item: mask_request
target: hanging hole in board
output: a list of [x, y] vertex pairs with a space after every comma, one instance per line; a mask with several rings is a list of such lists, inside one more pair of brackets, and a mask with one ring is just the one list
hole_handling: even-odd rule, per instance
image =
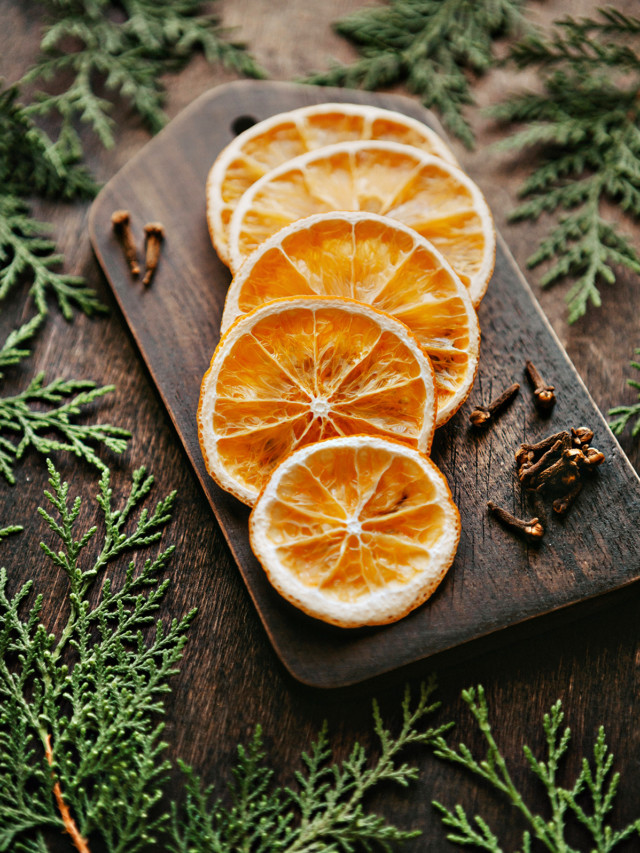
[[237, 136], [257, 123], [257, 119], [252, 116], [246, 115], [241, 115], [234, 119], [231, 125], [232, 132]]

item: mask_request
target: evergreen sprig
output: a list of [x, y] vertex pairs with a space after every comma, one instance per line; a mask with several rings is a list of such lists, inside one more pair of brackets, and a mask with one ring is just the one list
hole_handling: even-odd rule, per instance
[[3, 192], [22, 197], [30, 197], [35, 194], [48, 198], [70, 200], [78, 198], [90, 198], [95, 194], [96, 186], [87, 169], [78, 163], [80, 152], [65, 150], [65, 146], [59, 146], [29, 117], [29, 108], [20, 102], [18, 86], [13, 85], [0, 90], [0, 186]]
[[31, 354], [31, 350], [24, 348], [23, 345], [33, 337], [43, 322], [43, 315], [37, 314], [28, 321], [10, 332], [0, 350], [0, 379], [4, 376], [3, 369], [9, 366], [16, 365]]
[[[9, 483], [15, 484], [14, 465], [30, 447], [44, 456], [56, 451], [67, 451], [84, 460], [102, 471], [106, 471], [106, 465], [97, 455], [93, 445], [101, 445], [115, 453], [124, 453], [130, 432], [122, 428], [108, 424], [78, 424], [73, 419], [82, 413], [82, 409], [106, 394], [114, 390], [114, 386], [97, 387], [94, 382], [86, 380], [67, 380], [59, 378], [45, 385], [43, 373], [39, 373], [19, 395], [0, 397], [0, 430], [6, 435], [0, 435], [0, 471]], [[6, 433], [19, 436], [17, 444], [7, 437]]]
[[[30, 117], [55, 113], [61, 118], [61, 131], [55, 147], [61, 158], [76, 156], [83, 146], [76, 125], [77, 119], [90, 125], [106, 148], [115, 144], [110, 101], [98, 93], [101, 88], [128, 101], [152, 132], [159, 131], [166, 119], [162, 106], [164, 93], [160, 77], [165, 71], [178, 69], [197, 50], [201, 50], [209, 62], [223, 62], [226, 67], [252, 77], [260, 77], [264, 74], [242, 45], [224, 40], [215, 16], [201, 14], [202, 0], [173, 0], [169, 3], [159, 3], [155, 0], [122, 0], [117, 4], [109, 0], [40, 0], [52, 19], [45, 29], [41, 44], [43, 56], [25, 76], [23, 83], [56, 79], [63, 75], [71, 82], [60, 92], [39, 92], [27, 111]], [[77, 47], [70, 51], [69, 41]]]
[[90, 316], [106, 310], [93, 290], [87, 287], [83, 278], [57, 271], [64, 259], [62, 255], [56, 252], [56, 244], [41, 234], [52, 229], [48, 224], [36, 221], [30, 214], [27, 205], [19, 197], [9, 194], [0, 195], [0, 300], [5, 299], [9, 293], [27, 277], [31, 280], [30, 291], [39, 313], [44, 315], [48, 312], [47, 293], [52, 293], [64, 317], [68, 320], [72, 319], [74, 307]]
[[361, 58], [351, 65], [337, 65], [324, 72], [311, 75], [305, 82], [317, 85], [359, 87], [370, 90], [403, 83], [410, 92], [419, 95], [424, 105], [439, 112], [446, 127], [469, 147], [473, 145], [473, 133], [463, 113], [463, 106], [473, 102], [468, 73], [481, 74], [495, 63], [493, 44], [495, 40], [521, 30], [524, 25], [520, 10], [525, 0], [391, 0], [388, 6], [362, 9], [335, 24], [335, 30], [359, 47]]
[[186, 796], [182, 816], [174, 807], [172, 843], [169, 848], [174, 853], [229, 853], [240, 850], [250, 850], [254, 853], [272, 853], [285, 850], [289, 853], [314, 853], [319, 850], [352, 852], [361, 847], [371, 851], [374, 846], [389, 851], [392, 844], [417, 836], [418, 832], [402, 830], [390, 824], [381, 816], [366, 812], [363, 801], [367, 794], [381, 783], [392, 782], [405, 787], [418, 776], [414, 766], [398, 761], [398, 755], [406, 746], [431, 743], [449, 729], [449, 725], [424, 729], [419, 726], [424, 717], [434, 712], [440, 703], [431, 701], [436, 682], [432, 679], [428, 685], [422, 685], [418, 703], [413, 707], [408, 689], [403, 700], [403, 722], [400, 732], [395, 736], [384, 726], [378, 707], [374, 702], [374, 728], [380, 742], [380, 754], [373, 762], [369, 760], [363, 747], [357, 743], [348, 758], [340, 764], [333, 763], [325, 726], [308, 753], [303, 754], [304, 770], [296, 772], [296, 789], [271, 786], [273, 773], [265, 764], [261, 733], [258, 727], [248, 748], [239, 747], [234, 783], [230, 787], [231, 805], [228, 809], [219, 801], [212, 801], [212, 789], [205, 789], [190, 769], [183, 767], [186, 775]]
[[543, 213], [558, 217], [558, 222], [528, 261], [530, 268], [548, 260], [554, 262], [540, 282], [545, 287], [568, 277], [577, 278], [567, 296], [569, 323], [585, 315], [589, 304], [601, 305], [600, 282], [613, 284], [619, 266], [640, 274], [640, 254], [615, 222], [603, 215], [603, 202], [611, 202], [633, 218], [640, 218], [640, 52], [633, 45], [640, 33], [640, 20], [611, 9], [602, 9], [597, 18], [559, 20], [551, 36], [529, 35], [511, 49], [511, 59], [521, 68], [537, 67], [543, 82], [543, 92], [513, 96], [492, 111], [503, 122], [528, 124], [526, 128], [501, 144], [501, 148], [527, 149], [537, 164], [521, 189], [521, 196], [527, 199], [511, 214], [514, 220], [537, 220]]
[[[586, 758], [582, 759], [581, 769], [571, 787], [563, 787], [559, 781], [561, 765], [569, 747], [571, 734], [569, 728], [562, 728], [564, 716], [559, 700], [544, 717], [543, 724], [547, 746], [547, 754], [544, 760], [538, 759], [529, 747], [524, 746], [523, 751], [530, 770], [543, 786], [549, 803], [549, 814], [544, 816], [534, 813], [525, 802], [512, 778], [492, 732], [484, 690], [480, 687], [463, 691], [462, 696], [483, 735], [487, 748], [485, 757], [478, 760], [464, 743], [453, 749], [441, 736], [435, 743], [434, 755], [465, 769], [482, 780], [505, 797], [514, 809], [520, 813], [529, 828], [523, 833], [522, 852], [529, 853], [533, 837], [541, 842], [550, 853], [564, 853], [576, 849], [568, 843], [567, 833], [572, 822], [576, 822], [584, 828], [592, 841], [594, 852], [608, 853], [624, 840], [640, 834], [640, 819], [619, 830], [614, 830], [609, 821], [620, 779], [619, 773], [612, 771], [614, 757], [607, 748], [603, 727], [599, 729], [594, 746], [592, 763]], [[447, 839], [466, 847], [474, 847], [494, 853], [502, 853], [499, 840], [482, 817], [476, 816], [471, 820], [462, 806], [458, 804], [452, 811], [438, 802], [433, 802], [448, 832]]]
[[23, 526], [19, 525], [11, 525], [0, 529], [0, 541], [15, 533], [21, 532], [23, 530]]
[[[0, 299], [28, 276], [32, 279], [31, 291], [40, 314], [47, 311], [46, 293], [51, 291], [67, 320], [76, 308], [89, 315], [104, 309], [93, 290], [85, 286], [84, 279], [57, 271], [64, 258], [56, 252], [55, 243], [43, 236], [51, 227], [32, 218], [27, 200], [34, 196], [69, 199], [93, 197], [97, 187], [85, 166], [81, 165], [83, 146], [77, 123], [88, 123], [107, 148], [114, 143], [110, 96], [126, 98], [153, 132], [164, 125], [162, 73], [182, 66], [196, 50], [201, 50], [209, 62], [222, 62], [229, 68], [250, 76], [265, 76], [242, 46], [225, 40], [214, 16], [201, 14], [201, 0], [174, 0], [166, 4], [150, 0], [39, 0], [50, 17], [41, 40], [41, 57], [20, 82], [21, 89], [37, 81], [64, 81], [61, 91], [36, 93], [32, 102], [22, 103], [18, 85], [6, 86], [0, 90]], [[56, 138], [51, 138], [37, 123], [38, 119], [55, 112], [61, 121]], [[97, 93], [105, 89], [107, 97]]]
[[[614, 434], [621, 435], [630, 421], [636, 417], [636, 421], [632, 428], [632, 437], [637, 437], [640, 433], [640, 381], [629, 378], [627, 384], [638, 391], [638, 402], [629, 406], [621, 405], [610, 409], [608, 414], [615, 419], [609, 423]], [[640, 362], [630, 361], [631, 367], [640, 371]], [[640, 349], [635, 350], [636, 355], [640, 355]]]
[[[81, 499], [70, 500], [69, 488], [49, 462], [51, 490], [45, 493], [51, 509], [39, 511], [58, 544], [42, 544], [43, 552], [56, 570], [63, 570], [68, 583], [66, 624], [55, 634], [41, 623], [42, 593], [33, 599], [30, 581], [10, 596], [6, 570], [0, 570], [0, 850], [47, 853], [51, 832], [67, 831], [72, 839], [102, 838], [109, 853], [151, 849], [167, 816], [157, 807], [168, 768], [158, 715], [162, 714], [169, 681], [181, 657], [192, 613], [167, 625], [155, 620], [170, 581], [160, 580], [173, 551], [172, 546], [138, 566], [132, 559], [123, 582], [116, 589], [104, 572], [119, 556], [157, 544], [172, 514], [175, 492], [158, 501], [154, 507], [136, 513], [151, 491], [153, 481], [142, 468], [134, 473], [131, 489], [121, 509], [115, 509], [108, 471], [102, 475], [97, 501], [104, 529], [102, 541], [91, 558], [89, 546], [97, 541], [97, 526], [76, 534]], [[97, 596], [92, 594], [99, 582], [102, 586]]]
[[96, 187], [87, 170], [76, 162], [80, 153], [60, 150], [28, 115], [28, 109], [18, 101], [18, 90], [16, 85], [0, 90], [0, 300], [4, 299], [19, 284], [27, 280], [31, 281], [30, 291], [40, 314], [47, 313], [47, 294], [52, 293], [65, 317], [71, 319], [74, 308], [89, 314], [104, 310], [94, 291], [86, 287], [82, 279], [57, 271], [64, 258], [56, 252], [55, 243], [43, 236], [52, 227], [33, 218], [27, 201], [35, 194], [47, 198], [59, 199], [89, 198], [94, 194]]

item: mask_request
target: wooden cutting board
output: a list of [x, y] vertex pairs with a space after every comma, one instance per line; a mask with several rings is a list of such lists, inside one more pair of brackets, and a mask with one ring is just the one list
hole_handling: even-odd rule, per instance
[[[139, 153], [104, 187], [91, 208], [90, 227], [92, 245], [231, 549], [274, 648], [288, 670], [303, 683], [327, 688], [354, 683], [627, 585], [640, 576], [640, 482], [559, 343], [503, 242], [499, 239], [495, 273], [479, 312], [482, 335], [480, 368], [470, 400], [448, 424], [437, 432], [432, 456], [447, 477], [462, 518], [462, 534], [456, 560], [434, 597], [401, 622], [380, 628], [346, 631], [322, 624], [296, 611], [274, 592], [249, 547], [247, 527], [249, 509], [220, 489], [207, 475], [198, 444], [196, 414], [201, 380], [219, 338], [219, 325], [230, 275], [211, 247], [205, 217], [205, 181], [213, 160], [238, 130], [281, 111], [319, 102], [358, 102], [393, 109], [434, 126], [433, 117], [413, 101], [396, 96], [253, 81], [227, 84], [202, 95]], [[546, 536], [539, 547], [529, 546], [502, 528], [486, 512], [489, 498], [524, 517], [534, 514], [516, 479], [513, 452], [522, 441], [537, 441], [553, 431], [588, 424], [595, 432], [594, 444], [606, 454], [606, 461], [563, 521], [549, 517]], [[167, 237], [156, 277], [148, 290], [132, 280], [109, 221], [113, 210], [127, 208], [140, 246], [145, 222], [161, 220]], [[468, 415], [476, 402], [487, 402], [512, 381], [521, 381], [522, 392], [493, 428], [480, 433], [469, 426]], [[552, 418], [543, 421], [536, 411], [522, 369], [530, 357], [559, 392]]]

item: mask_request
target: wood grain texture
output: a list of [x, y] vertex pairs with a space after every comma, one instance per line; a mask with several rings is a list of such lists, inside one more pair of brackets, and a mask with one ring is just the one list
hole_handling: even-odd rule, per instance
[[[469, 402], [436, 436], [432, 458], [446, 475], [462, 517], [462, 536], [455, 562], [435, 595], [423, 606], [393, 626], [355, 631], [338, 630], [298, 613], [273, 592], [249, 546], [246, 507], [222, 491], [206, 473], [198, 442], [196, 418], [200, 383], [215, 347], [229, 274], [211, 248], [204, 212], [204, 186], [211, 164], [243, 117], [258, 121], [282, 111], [318, 102], [351, 100], [397, 110], [433, 125], [428, 113], [406, 98], [266, 82], [237, 82], [220, 87], [200, 97], [111, 180], [96, 199], [90, 215], [90, 233], [94, 248], [234, 555], [266, 629], [281, 660], [295, 677], [312, 686], [336, 687], [362, 680], [627, 584], [640, 576], [640, 540], [624, 533], [640, 526], [640, 483], [547, 324], [530, 291], [502, 244], [498, 249], [495, 273], [479, 313], [483, 339], [480, 370]], [[532, 513], [515, 482], [513, 451], [523, 441], [536, 441], [553, 431], [589, 424], [608, 460], [561, 524], [549, 517], [543, 547], [528, 547], [487, 517], [486, 504], [489, 498], [519, 514]], [[131, 279], [119, 241], [111, 229], [111, 214], [122, 207], [130, 211], [134, 230], [141, 234], [143, 224], [154, 219], [164, 223], [166, 234], [160, 266], [149, 290]], [[478, 431], [469, 426], [468, 415], [475, 402], [487, 402], [513, 381], [523, 381], [523, 391], [492, 429]], [[551, 418], [541, 419], [532, 404], [531, 391], [522, 377], [524, 364], [531, 357], [558, 388], [558, 403]], [[613, 504], [605, 499], [608, 491], [626, 496]]]
[[[160, 614], [166, 621], [198, 607], [180, 672], [174, 677], [165, 715], [168, 758], [188, 761], [223, 798], [238, 744], [247, 742], [256, 725], [262, 725], [269, 762], [276, 768], [275, 782], [292, 785], [299, 758], [326, 719], [336, 758], [346, 756], [356, 741], [375, 750], [371, 721], [371, 698], [378, 698], [390, 729], [398, 729], [400, 695], [406, 682], [413, 688], [437, 666], [441, 707], [436, 720], [456, 720], [451, 742], [466, 742], [483, 754], [476, 726], [459, 699], [460, 689], [482, 682], [490, 705], [490, 719], [512, 776], [531, 808], [548, 814], [539, 783], [527, 770], [521, 747], [526, 741], [540, 758], [546, 753], [541, 716], [561, 698], [572, 733], [571, 750], [560, 773], [566, 782], [580, 769], [580, 755], [590, 753], [598, 725], [604, 724], [622, 779], [612, 822], [615, 827], [638, 817], [640, 744], [640, 584], [633, 584], [596, 613], [573, 607], [545, 632], [500, 643], [493, 650], [474, 642], [474, 654], [455, 661], [438, 657], [352, 688], [326, 691], [304, 687], [289, 675], [276, 656], [207, 501], [91, 249], [87, 232], [88, 204], [33, 203], [35, 215], [50, 220], [68, 272], [84, 275], [112, 310], [106, 318], [65, 323], [54, 308], [37, 340], [33, 357], [6, 374], [1, 393], [17, 393], [37, 371], [116, 384], [118, 391], [91, 410], [91, 420], [109, 420], [133, 430], [129, 451], [120, 458], [103, 456], [114, 468], [114, 497], [122, 496], [132, 469], [145, 463], [156, 477], [158, 496], [175, 487], [179, 494], [174, 521], [164, 538], [178, 549], [168, 571], [172, 588]], [[330, 30], [331, 21], [363, 5], [362, 0], [327, 0], [323, 4], [300, 0], [219, 0], [212, 7], [250, 48], [275, 79], [294, 79], [329, 64], [332, 56], [347, 62], [356, 52]], [[624, 383], [633, 346], [640, 344], [640, 289], [637, 277], [625, 272], [604, 294], [603, 307], [569, 329], [563, 300], [567, 285], [543, 291], [537, 287], [541, 272], [527, 274], [548, 318], [601, 410], [636, 396]], [[368, 804], [397, 825], [423, 832], [400, 848], [407, 853], [446, 853], [453, 849], [430, 802], [436, 798], [450, 807], [458, 802], [486, 819], [505, 851], [521, 848], [523, 826], [511, 806], [480, 783], [420, 750], [410, 749], [405, 757], [420, 768], [420, 778], [407, 790], [387, 786]], [[11, 590], [30, 577], [45, 596], [43, 621], [53, 631], [64, 616], [62, 575], [43, 560], [37, 542], [52, 538], [34, 509], [42, 503], [47, 474], [41, 459], [29, 454], [19, 465], [17, 487], [0, 484], [2, 524], [23, 522], [26, 532], [1, 543], [0, 562], [9, 569]], [[478, 110], [467, 111], [479, 137], [476, 152], [468, 152], [453, 140], [456, 156], [482, 188], [511, 251], [522, 267], [549, 223], [517, 225], [506, 222], [527, 168], [526, 160], [494, 152], [487, 146], [503, 134]], [[37, 56], [43, 7], [36, 0], [0, 0], [0, 63], [5, 80], [16, 81]], [[125, 103], [116, 103], [112, 114], [119, 130], [117, 147], [105, 152], [87, 128], [81, 128], [86, 161], [99, 180], [106, 181], [146, 145], [149, 136]], [[212, 86], [232, 80], [232, 74], [197, 58], [179, 75], [166, 75], [167, 111], [172, 117]], [[60, 453], [54, 460], [85, 503], [80, 521], [90, 525], [98, 519], [92, 500], [98, 488], [95, 471]], [[493, 70], [473, 87], [482, 106], [499, 101], [506, 91], [536, 82], [505, 68]], [[0, 321], [2, 336], [32, 312], [24, 289], [5, 303]], [[564, 0], [528, 1], [526, 13], [545, 26], [569, 11]], [[640, 462], [640, 444], [626, 434], [622, 445], [636, 467]], [[575, 0], [571, 14], [589, 14], [600, 4], [594, 0]], [[179, 798], [184, 786], [176, 770], [169, 793]], [[127, 558], [112, 568], [114, 584], [123, 579]], [[618, 0], [615, 7], [637, 14], [636, 0]], [[622, 853], [638, 849], [636, 839], [618, 848]], [[622, 227], [640, 237], [640, 229], [626, 220]], [[573, 845], [589, 850], [580, 832]], [[517, 572], [517, 544], [509, 564]], [[606, 491], [607, 499], [615, 505], [618, 495]], [[625, 538], [637, 537], [637, 530], [628, 529]]]

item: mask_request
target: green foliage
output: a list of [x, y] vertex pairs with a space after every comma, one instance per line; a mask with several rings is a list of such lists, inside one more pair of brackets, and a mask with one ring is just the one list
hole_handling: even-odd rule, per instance
[[36, 333], [43, 321], [43, 317], [40, 313], [32, 318], [21, 326], [15, 329], [10, 332], [0, 351], [0, 379], [4, 376], [2, 369], [9, 366], [17, 364], [22, 360], [30, 355], [31, 350], [22, 348], [22, 345], [31, 339]]
[[[117, 4], [109, 0], [39, 0], [51, 16], [51, 23], [45, 28], [41, 45], [43, 56], [24, 78], [24, 83], [63, 77], [70, 82], [60, 93], [40, 92], [28, 110], [30, 116], [57, 113], [62, 123], [56, 151], [64, 158], [77, 156], [82, 144], [75, 125], [77, 119], [90, 125], [106, 148], [114, 144], [113, 121], [109, 114], [111, 103], [97, 92], [100, 88], [128, 100], [153, 133], [164, 125], [162, 74], [182, 66], [196, 50], [201, 50], [209, 62], [223, 62], [225, 66], [246, 75], [260, 77], [263, 73], [242, 46], [223, 40], [215, 16], [201, 15], [202, 0], [176, 0], [160, 3], [155, 0], [122, 0]], [[77, 47], [69, 51], [70, 41]]]
[[[127, 430], [108, 424], [78, 424], [72, 420], [97, 399], [114, 390], [113, 386], [97, 387], [93, 381], [58, 378], [45, 386], [43, 373], [39, 373], [22, 392], [12, 396], [0, 396], [0, 471], [9, 483], [15, 484], [14, 465], [30, 447], [44, 456], [56, 451], [69, 451], [103, 471], [107, 468], [97, 455], [92, 445], [102, 445], [113, 452], [122, 453], [126, 448], [126, 439], [131, 436]], [[4, 369], [19, 363], [32, 353], [26, 346], [43, 323], [43, 314], [37, 314], [21, 326], [11, 331], [0, 349], [0, 378], [4, 377]], [[18, 437], [17, 444], [10, 437]]]
[[[105, 472], [106, 467], [91, 445], [99, 444], [116, 453], [123, 453], [130, 434], [127, 430], [108, 424], [78, 424], [71, 419], [82, 413], [82, 408], [115, 389], [113, 386], [98, 387], [91, 381], [57, 379], [48, 384], [44, 385], [44, 373], [39, 373], [29, 384], [26, 389], [17, 395], [0, 398], [0, 431], [19, 435], [18, 444], [0, 434], [0, 471], [10, 484], [15, 484], [14, 465], [30, 447], [44, 456], [56, 451], [68, 451]], [[48, 437], [53, 432], [57, 437]]]
[[[127, 99], [153, 132], [164, 124], [162, 74], [180, 67], [199, 49], [211, 63], [219, 61], [244, 75], [263, 76], [261, 71], [241, 46], [224, 40], [214, 17], [200, 14], [201, 0], [174, 0], [160, 4], [155, 0], [124, 0], [120, 4], [105, 0], [39, 0], [51, 19], [42, 34], [41, 57], [20, 82], [23, 87], [36, 81], [63, 81], [63, 88], [53, 93], [39, 91], [30, 103], [20, 103], [18, 86], [5, 87], [0, 93], [0, 299], [29, 275], [32, 279], [31, 292], [40, 313], [46, 313], [46, 291], [52, 291], [65, 318], [70, 319], [75, 308], [89, 315], [104, 309], [91, 289], [87, 288], [82, 278], [56, 272], [64, 257], [55, 252], [55, 244], [42, 236], [51, 226], [33, 220], [25, 200], [33, 195], [59, 199], [90, 198], [97, 188], [87, 169], [79, 164], [84, 153], [77, 122], [88, 123], [106, 147], [114, 144], [110, 99], [96, 93], [100, 90]], [[35, 122], [53, 112], [60, 118], [60, 129], [53, 140]]]
[[[637, 403], [628, 406], [622, 405], [613, 408], [608, 411], [609, 416], [617, 416], [614, 420], [610, 422], [610, 426], [615, 435], [621, 435], [631, 419], [635, 417], [636, 421], [632, 429], [632, 437], [636, 438], [640, 433], [640, 393], [639, 393]], [[640, 392], [640, 383], [639, 381], [632, 379], [628, 379], [627, 384]], [[640, 362], [632, 361], [630, 366], [640, 371]], [[640, 356], [640, 349], [636, 349], [635, 353]]]
[[[241, 47], [223, 40], [213, 17], [199, 14], [202, 4], [197, 0], [174, 0], [168, 4], [151, 0], [125, 0], [117, 5], [107, 0], [41, 0], [52, 19], [42, 38], [43, 57], [24, 79], [22, 83], [62, 76], [69, 86], [56, 94], [39, 93], [33, 103], [21, 104], [16, 85], [0, 90], [0, 301], [27, 281], [39, 315], [47, 314], [49, 293], [54, 297], [64, 317], [70, 321], [76, 309], [90, 315], [105, 310], [92, 289], [88, 288], [82, 278], [59, 271], [64, 257], [56, 251], [55, 243], [44, 235], [51, 227], [33, 218], [25, 199], [34, 194], [51, 198], [92, 197], [96, 188], [86, 169], [79, 165], [83, 152], [76, 120], [90, 123], [105, 145], [113, 144], [110, 102], [96, 93], [98, 86], [127, 98], [154, 131], [163, 124], [161, 74], [184, 63], [195, 50], [202, 50], [209, 61], [221, 61], [238, 71], [256, 76], [261, 73]], [[17, 445], [0, 435], [0, 470], [9, 481], [14, 483], [13, 464], [30, 446], [45, 454], [66, 449], [104, 469], [90, 444], [96, 441], [117, 452], [122, 452], [128, 432], [110, 425], [81, 426], [71, 420], [85, 405], [112, 389], [98, 388], [91, 382], [58, 379], [44, 387], [42, 375], [38, 375], [19, 396], [0, 398], [0, 429], [21, 434]], [[0, 352], [0, 372], [30, 355], [24, 345], [41, 325], [37, 316], [9, 334]], [[56, 110], [61, 119], [61, 129], [55, 142], [37, 126], [34, 119]], [[42, 433], [54, 431], [63, 440], [48, 438]], [[42, 412], [40, 404], [62, 404]]]
[[[465, 744], [460, 744], [457, 750], [450, 747], [442, 736], [436, 739], [435, 755], [467, 770], [501, 793], [522, 816], [530, 828], [523, 833], [522, 853], [530, 852], [532, 838], [538, 839], [550, 853], [569, 853], [575, 849], [569, 843], [567, 837], [570, 822], [576, 822], [584, 828], [592, 840], [594, 853], [608, 853], [621, 842], [640, 832], [640, 819], [619, 830], [614, 830], [608, 822], [620, 780], [619, 773], [612, 773], [613, 757], [606, 746], [604, 729], [600, 727], [594, 746], [593, 763], [583, 757], [580, 771], [571, 788], [562, 787], [559, 780], [561, 766], [570, 742], [570, 729], [562, 727], [564, 716], [559, 700], [546, 715], [543, 722], [547, 745], [546, 760], [537, 759], [526, 745], [523, 749], [528, 766], [545, 790], [549, 805], [549, 815], [544, 816], [533, 813], [524, 801], [510, 775], [504, 759], [494, 738], [488, 716], [488, 710], [483, 688], [464, 690], [462, 696], [476, 721], [487, 745], [486, 756], [479, 761]], [[462, 806], [456, 805], [453, 812], [440, 803], [433, 802], [448, 832], [447, 839], [458, 844], [498, 853], [502, 853], [499, 841], [486, 822], [479, 815], [470, 820]]]
[[449, 725], [421, 730], [417, 724], [439, 706], [431, 700], [435, 687], [434, 680], [423, 686], [417, 706], [412, 709], [409, 691], [404, 692], [402, 729], [395, 737], [385, 728], [377, 706], [374, 702], [374, 729], [380, 741], [380, 755], [371, 763], [363, 747], [357, 743], [348, 758], [340, 764], [333, 764], [325, 727], [309, 752], [303, 754], [304, 770], [296, 773], [297, 789], [275, 787], [271, 784], [273, 773], [265, 764], [259, 727], [248, 748], [239, 747], [234, 783], [230, 788], [232, 806], [226, 809], [220, 801], [211, 802], [212, 789], [204, 789], [193, 773], [186, 767], [186, 795], [182, 817], [174, 807], [172, 852], [177, 853], [224, 853], [241, 850], [263, 853], [285, 850], [289, 853], [310, 853], [321, 850], [350, 852], [362, 847], [370, 851], [375, 845], [388, 851], [392, 844], [414, 837], [419, 833], [400, 829], [387, 823], [383, 817], [364, 811], [363, 799], [372, 789], [388, 781], [405, 787], [417, 777], [417, 768], [406, 763], [397, 763], [398, 752], [410, 745], [431, 743], [448, 729]]
[[[44, 456], [56, 451], [68, 451], [104, 471], [106, 466], [97, 455], [92, 445], [99, 444], [116, 453], [124, 452], [130, 432], [110, 424], [78, 424], [72, 420], [97, 399], [114, 390], [113, 386], [97, 387], [93, 381], [57, 378], [45, 386], [43, 373], [38, 373], [24, 390], [15, 395], [0, 396], [0, 471], [9, 483], [15, 484], [14, 465], [30, 447]], [[0, 350], [0, 378], [3, 378], [6, 368], [16, 365], [31, 355], [31, 350], [25, 346], [35, 335], [43, 323], [44, 313], [38, 313], [19, 327], [10, 332]], [[73, 290], [73, 282], [69, 277], [52, 273], [62, 289], [57, 293], [64, 307], [69, 308], [67, 286]], [[36, 283], [43, 287], [36, 295], [36, 301], [45, 299], [46, 276], [35, 254]], [[8, 270], [0, 271], [0, 293], [9, 280], [16, 265], [10, 264]], [[74, 294], [79, 294], [81, 305], [83, 299], [93, 300], [92, 292], [80, 287]], [[28, 264], [27, 253], [24, 249], [20, 255], [21, 261]], [[0, 210], [6, 198], [0, 197]], [[0, 235], [4, 225], [0, 218]], [[18, 437], [17, 444], [9, 437]]]
[[472, 131], [462, 112], [463, 106], [473, 102], [469, 82], [469, 72], [481, 74], [494, 64], [493, 43], [496, 38], [509, 35], [523, 26], [520, 10], [524, 0], [390, 0], [389, 6], [364, 8], [335, 24], [335, 30], [358, 46], [362, 57], [352, 65], [332, 67], [329, 71], [312, 75], [305, 82], [322, 85], [372, 89], [404, 83], [410, 92], [419, 95], [424, 105], [439, 112], [446, 127], [470, 147], [474, 144]]
[[41, 236], [42, 232], [50, 230], [50, 226], [32, 218], [25, 203], [19, 198], [10, 194], [0, 195], [0, 300], [4, 299], [12, 290], [28, 276], [31, 280], [30, 292], [40, 314], [47, 314], [47, 293], [52, 292], [64, 317], [69, 320], [73, 317], [73, 307], [81, 310], [87, 315], [106, 310], [92, 290], [86, 286], [82, 278], [56, 271], [63, 261], [63, 256], [55, 252], [55, 243]]
[[[83, 837], [100, 837], [109, 853], [150, 849], [167, 817], [157, 807], [168, 768], [158, 715], [162, 715], [169, 679], [181, 657], [191, 614], [166, 626], [155, 618], [170, 582], [158, 580], [173, 552], [172, 546], [138, 566], [131, 560], [123, 583], [116, 589], [104, 572], [121, 555], [146, 548], [158, 541], [171, 516], [175, 492], [132, 517], [151, 491], [153, 479], [140, 469], [134, 473], [131, 488], [121, 509], [113, 508], [109, 474], [102, 475], [97, 501], [104, 527], [101, 543], [92, 557], [89, 546], [96, 542], [96, 526], [76, 534], [81, 499], [69, 500], [69, 489], [49, 462], [51, 492], [45, 492], [51, 510], [39, 510], [58, 544], [41, 546], [54, 571], [62, 570], [68, 583], [65, 626], [54, 634], [41, 622], [42, 594], [32, 599], [32, 583], [25, 584], [12, 597], [7, 590], [7, 571], [0, 570], [0, 850], [47, 853], [47, 831], [54, 830], [57, 837], [65, 827], [53, 790], [55, 778], [76, 827]], [[51, 767], [45, 753], [49, 742], [52, 750]]]
[[0, 529], [0, 541], [15, 533], [21, 532], [24, 528], [20, 525], [10, 525], [5, 528]]
[[623, 267], [640, 274], [640, 255], [615, 221], [608, 220], [602, 213], [603, 202], [612, 203], [632, 217], [640, 218], [640, 52], [630, 44], [640, 33], [640, 20], [610, 9], [600, 10], [598, 19], [561, 20], [549, 38], [531, 34], [512, 48], [511, 56], [519, 68], [537, 67], [543, 83], [543, 92], [513, 96], [492, 111], [503, 122], [527, 123], [527, 127], [504, 142], [502, 148], [526, 149], [537, 164], [520, 191], [525, 200], [512, 214], [514, 220], [537, 220], [543, 213], [559, 217], [556, 225], [528, 261], [530, 268], [547, 261], [555, 261], [540, 281], [544, 287], [568, 277], [578, 278], [567, 295], [570, 324], [584, 315], [590, 302], [595, 306], [602, 304], [598, 284], [615, 282], [615, 267]]
[[52, 293], [65, 317], [71, 319], [74, 307], [90, 315], [104, 309], [93, 291], [86, 287], [81, 278], [57, 272], [64, 258], [55, 252], [55, 243], [41, 236], [51, 227], [32, 218], [25, 198], [37, 194], [44, 197], [69, 199], [92, 197], [96, 186], [85, 168], [77, 165], [78, 154], [64, 153], [33, 122], [26, 107], [19, 103], [17, 87], [13, 86], [0, 91], [0, 300], [4, 299], [19, 284], [28, 279], [32, 281], [30, 291], [40, 314], [47, 313], [47, 293]]
[[64, 153], [30, 117], [28, 108], [18, 101], [19, 95], [17, 85], [0, 90], [0, 184], [3, 192], [23, 197], [35, 194], [54, 199], [90, 198], [95, 194], [96, 186], [86, 168], [77, 164], [77, 155], [70, 152]]

